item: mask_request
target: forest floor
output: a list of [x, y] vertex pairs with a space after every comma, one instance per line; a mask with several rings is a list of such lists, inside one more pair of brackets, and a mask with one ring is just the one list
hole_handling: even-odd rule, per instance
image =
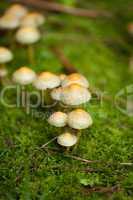
[[[46, 14], [46, 23], [41, 29], [43, 36], [39, 43], [35, 45], [35, 65], [30, 65], [27, 59], [25, 48], [14, 45], [14, 60], [8, 67], [10, 76], [19, 67], [25, 65], [29, 66], [37, 72], [44, 71], [50, 71], [58, 74], [63, 72], [62, 64], [56, 55], [51, 49], [51, 47], [59, 48], [80, 73], [84, 74], [89, 81], [92, 88], [96, 88], [94, 92], [103, 94], [102, 101], [95, 97], [84, 107], [92, 116], [94, 122], [92, 127], [83, 132], [78, 147], [73, 151], [67, 153], [54, 141], [48, 145], [45, 149], [39, 148], [44, 144], [56, 136], [61, 133], [58, 129], [50, 126], [47, 121], [47, 115], [52, 111], [32, 108], [27, 115], [24, 109], [15, 107], [11, 108], [7, 107], [0, 101], [0, 158], [1, 162], [0, 167], [0, 200], [13, 200], [17, 199], [24, 200], [51, 200], [55, 199], [60, 200], [103, 200], [108, 198], [112, 200], [133, 200], [133, 113], [129, 113], [126, 105], [121, 105], [117, 99], [119, 91], [122, 91], [122, 99], [126, 100], [131, 99], [126, 97], [133, 95], [133, 74], [129, 69], [129, 59], [133, 52], [133, 39], [127, 32], [127, 25], [133, 18], [133, 13], [131, 9], [131, 1], [97, 1], [84, 2], [84, 7], [101, 9], [99, 8], [103, 8], [112, 13], [112, 17], [99, 17], [94, 19], [71, 16], [66, 14], [60, 14], [52, 13]], [[10, 90], [5, 98], [8, 103], [14, 103], [16, 99], [16, 92]], [[0, 46], [4, 45], [8, 46], [10, 41], [10, 37], [1, 35], [0, 38]], [[1, 13], [8, 4], [0, 2]], [[94, 162], [84, 162], [76, 157], [89, 160]]]

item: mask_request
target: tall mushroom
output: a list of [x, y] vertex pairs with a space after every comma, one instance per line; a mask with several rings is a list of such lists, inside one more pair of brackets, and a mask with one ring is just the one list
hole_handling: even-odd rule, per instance
[[13, 54], [12, 53], [9, 49], [4, 47], [0, 47], [0, 77], [1, 79], [7, 76], [8, 72], [8, 70], [6, 68], [6, 63], [10, 62], [13, 58]]
[[40, 38], [41, 36], [39, 30], [34, 27], [23, 27], [19, 29], [16, 34], [16, 38], [17, 42], [18, 42], [23, 45], [27, 45], [28, 49], [28, 54], [29, 60], [32, 65], [34, 65], [34, 53], [33, 44], [37, 42]]
[[20, 4], [15, 4], [13, 5], [12, 5], [7, 9], [5, 13], [6, 15], [10, 15], [15, 17], [19, 19], [21, 19], [28, 13], [28, 9], [24, 6]]

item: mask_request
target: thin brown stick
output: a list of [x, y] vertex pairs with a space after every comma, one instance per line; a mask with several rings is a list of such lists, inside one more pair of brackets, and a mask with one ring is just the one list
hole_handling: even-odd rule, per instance
[[96, 192], [97, 193], [104, 193], [108, 194], [120, 191], [123, 190], [118, 186], [120, 185], [114, 185], [116, 186], [108, 187], [102, 187], [98, 186], [100, 187], [85, 188], [84, 189], [84, 193], [88, 194]]
[[53, 138], [46, 143], [44, 144], [40, 147], [41, 149], [44, 148], [49, 144], [57, 139], [57, 136]]
[[66, 154], [65, 157], [68, 157], [82, 162], [89, 163], [95, 163], [100, 161], [97, 160], [89, 160], [79, 157], [71, 155]]
[[32, 6], [39, 9], [50, 11], [62, 12], [65, 13], [77, 16], [88, 17], [95, 19], [95, 18], [100, 16], [105, 17], [110, 17], [112, 16], [110, 12], [103, 10], [91, 10], [79, 8], [69, 7], [71, 6], [65, 6], [62, 4], [57, 3], [53, 2], [44, 1], [40, 0], [11, 0], [11, 2], [17, 2], [30, 6]]
[[63, 51], [59, 50], [61, 49], [57, 47], [51, 47], [52, 52], [55, 54], [60, 61], [62, 65], [64, 68], [64, 72], [67, 74], [76, 73], [78, 71], [73, 64], [71, 64], [67, 57], [64, 55]]

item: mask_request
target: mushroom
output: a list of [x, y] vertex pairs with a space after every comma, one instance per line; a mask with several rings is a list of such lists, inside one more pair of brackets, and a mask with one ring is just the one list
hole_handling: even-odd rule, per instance
[[62, 127], [66, 126], [67, 122], [67, 114], [62, 112], [58, 112], [60, 111], [53, 113], [49, 118], [48, 120], [49, 124], [50, 124], [56, 127]]
[[0, 78], [4, 78], [7, 74], [8, 72], [6, 68], [6, 65], [5, 64], [9, 62], [13, 59], [13, 55], [11, 51], [7, 48], [3, 47], [0, 47]]
[[11, 15], [7, 14], [3, 15], [0, 19], [0, 28], [2, 29], [9, 30], [13, 30], [17, 28], [19, 28], [17, 27], [21, 24], [20, 23], [19, 19]]
[[60, 80], [58, 76], [50, 72], [42, 72], [42, 73], [38, 75], [38, 76], [34, 82], [33, 84], [35, 88], [41, 91], [42, 100], [44, 96], [44, 99], [47, 105], [48, 103], [49, 105], [50, 100], [50, 96], [51, 90], [52, 89], [59, 86], [60, 84]]
[[62, 87], [57, 87], [59, 88], [54, 88], [51, 92], [51, 96], [53, 100], [60, 101], [61, 93], [62, 91]]
[[78, 139], [77, 136], [68, 132], [66, 132], [62, 134], [57, 137], [57, 143], [62, 146], [67, 148], [68, 151], [70, 147], [76, 144]]
[[29, 13], [22, 19], [21, 24], [21, 26], [27, 27], [25, 26], [32, 27], [38, 27], [42, 25], [45, 21], [45, 20], [44, 16], [40, 13], [36, 12], [31, 12], [33, 13]]
[[89, 86], [89, 83], [87, 79], [82, 75], [77, 73], [72, 73], [74, 74], [71, 74], [65, 77], [63, 81], [62, 82], [62, 87], [66, 87], [73, 84], [77, 84], [86, 88], [90, 87]]
[[91, 126], [93, 122], [91, 117], [89, 113], [88, 113], [82, 109], [77, 109], [73, 111], [68, 114], [68, 123], [69, 127], [73, 128], [74, 129], [78, 130], [78, 141], [82, 133], [82, 129], [85, 129]]
[[13, 81], [18, 84], [23, 86], [26, 85], [33, 83], [33, 81], [34, 81], [36, 77], [36, 73], [31, 69], [27, 67], [23, 66], [25, 67], [22, 67], [17, 70], [13, 73]]
[[17, 18], [11, 15], [7, 14], [3, 15], [0, 19], [0, 29], [5, 30], [6, 30], [7, 34], [7, 38], [10, 44], [11, 48], [13, 47], [14, 41], [14, 30], [19, 27], [20, 23], [20, 20]]
[[19, 29], [16, 34], [16, 39], [19, 43], [23, 45], [27, 45], [28, 47], [28, 52], [29, 60], [31, 64], [34, 64], [34, 50], [32, 44], [36, 43], [40, 38], [40, 32], [38, 31], [39, 30], [33, 27], [23, 27]]
[[81, 86], [77, 84], [74, 84], [70, 85], [66, 87], [62, 88], [62, 90], [60, 98], [61, 102], [65, 104], [65, 105], [74, 106], [78, 106], [83, 104], [87, 102], [91, 99], [91, 95], [87, 88]]
[[26, 7], [22, 5], [18, 4], [13, 4], [15, 5], [10, 6], [7, 10], [5, 14], [11, 15], [19, 19], [21, 19], [26, 15], [28, 11]]

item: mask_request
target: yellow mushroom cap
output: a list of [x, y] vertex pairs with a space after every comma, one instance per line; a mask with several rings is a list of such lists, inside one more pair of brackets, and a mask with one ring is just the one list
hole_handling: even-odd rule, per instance
[[63, 81], [62, 82], [62, 87], [64, 87], [68, 86], [72, 84], [78, 84], [84, 87], [88, 88], [89, 87], [89, 83], [87, 79], [82, 75], [77, 73], [72, 73], [74, 74], [71, 74], [65, 77]]
[[66, 147], [70, 147], [76, 144], [78, 139], [77, 136], [74, 135], [68, 132], [67, 132], [65, 133], [64, 133], [57, 137], [57, 143], [61, 145], [62, 146]]
[[36, 88], [40, 90], [51, 89], [52, 89], [59, 86], [60, 84], [60, 80], [58, 76], [50, 72], [42, 72], [36, 79], [33, 84], [35, 87]]
[[51, 96], [53, 100], [60, 101], [62, 89], [61, 87], [57, 88], [54, 88], [51, 93]]
[[85, 111], [81, 109], [77, 109], [73, 111], [68, 114], [68, 124], [71, 128], [78, 129], [85, 129], [92, 125], [93, 121], [92, 123], [92, 119], [90, 115], [90, 114]]
[[73, 84], [67, 87], [62, 88], [61, 98], [60, 98], [63, 103], [67, 105], [74, 106], [80, 105], [87, 102], [91, 99], [91, 95], [89, 91], [87, 90], [88, 89], [77, 84]]
[[21, 24], [21, 26], [36, 27], [41, 26], [45, 21], [45, 20], [44, 16], [40, 13], [36, 12], [31, 12], [33, 13], [29, 13], [22, 19]]
[[20, 68], [13, 73], [13, 80], [14, 82], [19, 84], [21, 85], [25, 85], [30, 84], [34, 81], [36, 77], [36, 73], [31, 69], [27, 67], [22, 67]]
[[5, 63], [11, 61], [13, 59], [13, 55], [11, 51], [7, 48], [3, 47], [0, 47], [0, 63]]
[[11, 6], [7, 9], [6, 14], [9, 14], [16, 17], [20, 19], [20, 18], [24, 17], [27, 13], [28, 11], [26, 7], [22, 5], [18, 4], [15, 4]]
[[50, 124], [56, 127], [62, 127], [66, 126], [67, 122], [67, 114], [62, 112], [56, 112], [54, 113], [50, 116], [48, 120], [49, 124]]
[[31, 44], [37, 42], [40, 38], [40, 32], [38, 31], [39, 30], [33, 27], [23, 27], [19, 29], [16, 34], [16, 39], [19, 43], [24, 44]]
[[17, 28], [20, 24], [20, 21], [18, 19], [11, 15], [7, 14], [3, 15], [0, 19], [0, 28], [3, 29], [13, 29]]

